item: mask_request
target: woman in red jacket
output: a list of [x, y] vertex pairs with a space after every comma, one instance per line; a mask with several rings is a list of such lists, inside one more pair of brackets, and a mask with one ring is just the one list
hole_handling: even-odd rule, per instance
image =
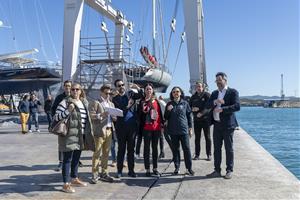
[[140, 103], [140, 111], [141, 127], [143, 131], [144, 143], [144, 164], [146, 171], [146, 176], [151, 176], [150, 169], [150, 145], [151, 143], [152, 150], [153, 170], [153, 174], [158, 176], [160, 174], [157, 169], [158, 157], [158, 143], [161, 133], [163, 125], [163, 118], [161, 109], [158, 101], [155, 97], [155, 94], [153, 90], [153, 85], [149, 82], [145, 87], [145, 95], [144, 99]]

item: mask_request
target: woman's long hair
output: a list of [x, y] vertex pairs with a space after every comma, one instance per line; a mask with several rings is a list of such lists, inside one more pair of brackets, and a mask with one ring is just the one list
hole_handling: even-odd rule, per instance
[[180, 97], [182, 99], [184, 99], [184, 93], [182, 89], [178, 86], [174, 86], [171, 91], [170, 94], [170, 100], [172, 100], [173, 102], [174, 98], [172, 94], [173, 90], [175, 89], [179, 89], [181, 94]]
[[86, 99], [86, 95], [82, 87], [79, 83], [73, 83], [72, 85], [72, 89], [74, 86], [78, 86], [81, 92], [80, 96], [80, 100], [82, 100]]

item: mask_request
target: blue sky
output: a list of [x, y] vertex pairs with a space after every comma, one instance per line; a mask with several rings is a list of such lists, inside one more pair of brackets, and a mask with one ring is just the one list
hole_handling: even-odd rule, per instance
[[[287, 95], [299, 95], [299, 0], [203, 0], [205, 21], [205, 38], [207, 77], [210, 90], [217, 88], [214, 83], [216, 71], [225, 71], [229, 78], [229, 85], [239, 90], [241, 96], [250, 95], [280, 95], [280, 74], [284, 73], [284, 90]], [[0, 54], [21, 50], [35, 48], [39, 49], [38, 59], [55, 61], [61, 61], [63, 31], [63, 0], [0, 0], [0, 20], [13, 27], [10, 29], [0, 28]], [[133, 21], [135, 25], [135, 34], [131, 36], [133, 41], [141, 37], [143, 45], [151, 45], [151, 9], [150, 0], [112, 0], [112, 4], [123, 12], [127, 18]], [[170, 88], [175, 85], [181, 86], [187, 93], [189, 86], [189, 78], [186, 45], [182, 49]], [[101, 36], [99, 25], [103, 17], [85, 6], [82, 31], [83, 36]], [[180, 41], [180, 35], [184, 27], [182, 3], [180, 1], [177, 16], [177, 30], [172, 39], [170, 54], [169, 67], [172, 72]], [[169, 24], [174, 12], [175, 0], [162, 0], [162, 7], [164, 11], [164, 15], [166, 38], [170, 33]], [[144, 34], [139, 34], [140, 30]]]

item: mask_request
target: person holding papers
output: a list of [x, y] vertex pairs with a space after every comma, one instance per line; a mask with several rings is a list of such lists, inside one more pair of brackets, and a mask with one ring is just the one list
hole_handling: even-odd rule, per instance
[[112, 100], [115, 106], [123, 111], [123, 117], [118, 117], [116, 123], [116, 133], [118, 142], [117, 163], [117, 178], [122, 177], [123, 165], [126, 149], [127, 147], [127, 153], [128, 171], [129, 169], [128, 175], [131, 177], [136, 177], [136, 173], [134, 171], [134, 149], [135, 139], [137, 127], [137, 111], [136, 100], [142, 97], [143, 93], [137, 85], [133, 85], [138, 91], [138, 93], [131, 92], [126, 92], [125, 84], [122, 80], [118, 79], [114, 83], [118, 93]]
[[[92, 178], [91, 183], [96, 184], [99, 179], [106, 182], [113, 182], [113, 178], [109, 176], [107, 168], [108, 166], [109, 151], [111, 146], [112, 136], [114, 130], [114, 126], [113, 121], [116, 121], [116, 117], [111, 115], [108, 110], [114, 108], [114, 104], [110, 100], [111, 87], [108, 85], [103, 85], [100, 89], [100, 99], [93, 102], [90, 107], [90, 114], [92, 119], [92, 123], [94, 132], [95, 146], [96, 146], [95, 151], [93, 154], [92, 163]], [[101, 167], [102, 171], [99, 177], [99, 164], [101, 151], [102, 151], [101, 160]]]

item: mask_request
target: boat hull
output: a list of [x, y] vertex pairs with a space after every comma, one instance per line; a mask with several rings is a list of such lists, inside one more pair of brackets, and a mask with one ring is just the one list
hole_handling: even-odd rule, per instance
[[167, 72], [163, 70], [158, 68], [153, 68], [155, 69], [149, 69], [144, 75], [140, 76], [136, 76], [135, 77], [134, 72], [130, 78], [129, 76], [129, 81], [132, 77], [134, 83], [138, 84], [139, 86], [144, 87], [147, 83], [151, 83], [154, 87], [154, 90], [157, 92], [165, 93], [172, 80], [172, 76]]
[[61, 77], [58, 72], [57, 72], [53, 69], [37, 67], [38, 68], [31, 68], [21, 69], [23, 68], [15, 69], [6, 69], [0, 70], [0, 94], [11, 94], [24, 93], [46, 88], [50, 87], [50, 86], [61, 82]]

